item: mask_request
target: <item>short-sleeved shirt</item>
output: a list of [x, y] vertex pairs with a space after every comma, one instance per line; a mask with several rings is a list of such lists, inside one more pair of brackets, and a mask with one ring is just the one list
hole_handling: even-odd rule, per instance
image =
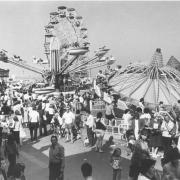
[[62, 115], [64, 116], [61, 118], [65, 120], [65, 124], [69, 124], [73, 123], [73, 122], [75, 118], [74, 112], [73, 114], [70, 110], [70, 112], [66, 112]]
[[124, 120], [126, 124], [131, 125], [130, 123], [132, 123], [130, 121], [132, 118], [131, 114], [127, 113], [128, 114], [123, 114], [122, 120], [123, 119]]
[[39, 113], [36, 111], [32, 110], [29, 114], [30, 122], [35, 123], [37, 123], [39, 120]]

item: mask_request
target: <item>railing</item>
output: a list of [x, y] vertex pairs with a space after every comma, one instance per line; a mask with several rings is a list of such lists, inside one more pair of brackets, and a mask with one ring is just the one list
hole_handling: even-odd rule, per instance
[[126, 140], [125, 134], [128, 129], [128, 124], [126, 123], [125, 122], [123, 119], [115, 119], [115, 125], [108, 124], [108, 126], [106, 121], [104, 118], [103, 121], [104, 119], [103, 123], [106, 127], [107, 128], [106, 131], [107, 132], [113, 135], [117, 135], [121, 138], [119, 139]]
[[[102, 122], [106, 127], [106, 132], [111, 134], [113, 135], [117, 135], [120, 139], [125, 140], [126, 140], [125, 135], [125, 134], [128, 129], [128, 124], [121, 118], [117, 118], [114, 120], [115, 122], [113, 126], [111, 123], [107, 122], [108, 120], [104, 117], [102, 118]], [[91, 112], [94, 117], [95, 119], [98, 112], [102, 112], [103, 116], [105, 115], [105, 102], [101, 100], [97, 100], [95, 101], [91, 101], [91, 106], [90, 104], [91, 110]]]

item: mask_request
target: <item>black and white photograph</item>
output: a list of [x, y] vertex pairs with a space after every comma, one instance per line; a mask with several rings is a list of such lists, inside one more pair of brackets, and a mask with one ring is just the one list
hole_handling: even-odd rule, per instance
[[90, 1], [62, 0], [4, 1], [0, 0], [0, 180], [180, 180], [180, 1]]

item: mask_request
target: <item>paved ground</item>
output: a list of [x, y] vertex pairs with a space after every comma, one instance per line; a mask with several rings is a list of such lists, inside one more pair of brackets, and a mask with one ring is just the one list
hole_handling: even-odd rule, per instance
[[[66, 165], [65, 170], [65, 180], [78, 180], [83, 179], [80, 171], [80, 167], [82, 163], [86, 160], [92, 164], [93, 166], [93, 174], [96, 179], [97, 180], [108, 180], [112, 179], [112, 170], [109, 164], [110, 153], [113, 149], [105, 147], [106, 152], [102, 153], [98, 153], [91, 149], [86, 147], [83, 147], [81, 140], [76, 141], [74, 144], [66, 143], [65, 144], [63, 138], [58, 141], [65, 147], [65, 153], [66, 157], [65, 161]], [[50, 144], [50, 136], [45, 137], [38, 139], [40, 140], [36, 143], [27, 143], [21, 148], [19, 162], [23, 161], [25, 163], [26, 167], [26, 172], [25, 172], [27, 180], [48, 180], [48, 152]], [[123, 157], [123, 162], [122, 160], [124, 170], [122, 176], [123, 176], [123, 180], [127, 180], [128, 174], [129, 160], [124, 158]]]
[[[79, 180], [83, 179], [80, 171], [80, 167], [82, 163], [86, 160], [92, 164], [93, 168], [93, 174], [96, 180], [108, 180], [112, 179], [112, 170], [109, 164], [110, 153], [114, 150], [106, 145], [105, 146], [105, 153], [98, 153], [91, 149], [83, 146], [81, 140], [76, 141], [74, 144], [66, 143], [65, 144], [63, 139], [58, 140], [65, 148], [65, 153], [66, 157], [65, 162], [66, 165], [65, 170], [65, 180]], [[27, 143], [21, 148], [19, 161], [23, 161], [26, 166], [26, 172], [25, 172], [27, 180], [48, 180], [48, 152], [50, 144], [50, 136], [49, 136], [38, 139], [40, 140], [36, 143]], [[126, 156], [126, 149], [122, 144], [118, 142], [117, 146], [121, 146], [122, 150], [122, 156], [124, 157], [122, 161], [123, 169], [122, 176], [122, 180], [127, 180], [128, 178], [129, 162], [130, 164], [129, 158], [131, 158]], [[106, 135], [105, 139], [108, 139], [109, 135]]]

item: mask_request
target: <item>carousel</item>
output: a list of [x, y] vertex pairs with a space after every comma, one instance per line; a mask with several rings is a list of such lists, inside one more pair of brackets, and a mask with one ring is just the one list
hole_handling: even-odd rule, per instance
[[112, 87], [113, 91], [119, 94], [123, 100], [133, 103], [137, 105], [140, 99], [143, 98], [147, 106], [153, 108], [157, 107], [157, 106], [161, 100], [166, 106], [173, 106], [180, 98], [180, 72], [172, 66], [172, 57], [170, 62], [165, 65], [163, 59], [162, 52], [161, 54], [161, 49], [157, 48], [155, 52], [149, 65], [147, 65], [140, 63], [129, 64], [129, 65], [119, 70], [119, 72], [109, 81], [109, 85]]

